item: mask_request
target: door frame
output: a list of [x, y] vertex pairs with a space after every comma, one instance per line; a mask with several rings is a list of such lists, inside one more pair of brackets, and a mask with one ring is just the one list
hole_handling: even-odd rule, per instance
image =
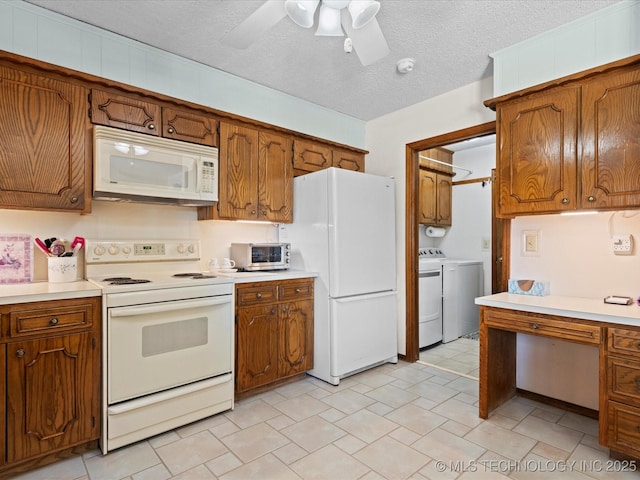
[[[486, 123], [406, 144], [406, 172], [405, 179], [406, 183], [405, 212], [405, 268], [406, 316], [405, 354], [404, 359], [409, 362], [416, 362], [419, 358], [418, 323], [418, 256], [419, 234], [418, 218], [419, 206], [419, 152], [427, 149], [439, 147], [466, 140], [496, 133], [496, 121]], [[508, 242], [502, 242], [502, 253], [492, 250], [492, 259], [493, 265], [502, 265], [504, 277], [504, 267], [509, 265], [508, 259], [509, 253]], [[492, 194], [495, 199], [496, 186], [492, 181]], [[492, 220], [492, 231], [496, 227]], [[495, 218], [495, 210], [491, 217]], [[501, 257], [501, 262], [496, 261]]]

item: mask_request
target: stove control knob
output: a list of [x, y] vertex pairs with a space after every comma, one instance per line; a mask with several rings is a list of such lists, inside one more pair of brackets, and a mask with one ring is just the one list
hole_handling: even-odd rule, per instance
[[194, 254], [196, 250], [195, 245], [191, 244], [188, 247], [188, 252], [192, 254]]
[[184, 254], [186, 250], [184, 245], [183, 244], [179, 244], [181, 245], [178, 245], [177, 250], [179, 254]]
[[98, 256], [101, 256], [105, 254], [106, 250], [102, 245], [98, 245], [94, 247], [94, 254]]
[[127, 246], [123, 247], [122, 251], [125, 255], [129, 255], [131, 252], [131, 248]]
[[108, 249], [109, 254], [112, 255], [116, 255], [119, 253], [120, 249], [116, 246], [115, 245], [111, 245]]

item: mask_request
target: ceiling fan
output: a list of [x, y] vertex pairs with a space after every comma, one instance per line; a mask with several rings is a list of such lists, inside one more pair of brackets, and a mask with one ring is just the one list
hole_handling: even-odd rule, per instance
[[364, 66], [371, 65], [391, 52], [375, 17], [380, 7], [380, 2], [373, 0], [268, 0], [242, 22], [223, 37], [223, 43], [236, 48], [245, 49], [255, 42], [263, 34], [287, 16], [301, 27], [310, 28], [314, 25], [315, 13], [318, 9], [318, 26], [315, 35], [324, 36], [342, 36], [347, 35], [344, 45], [345, 52], [350, 53], [352, 47]]

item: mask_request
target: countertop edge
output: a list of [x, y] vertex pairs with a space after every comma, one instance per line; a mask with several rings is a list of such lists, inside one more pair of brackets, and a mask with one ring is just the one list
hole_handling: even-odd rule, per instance
[[92, 283], [84, 280], [74, 281], [76, 282], [60, 283], [36, 282], [24, 284], [0, 285], [0, 305], [56, 300], [61, 300], [79, 298], [95, 297], [103, 295], [101, 289]]
[[552, 315], [609, 323], [638, 326], [640, 325], [640, 308], [634, 304], [630, 305], [619, 305], [605, 304], [602, 299], [561, 296], [551, 295], [542, 297], [504, 293], [490, 295], [476, 298], [474, 302], [478, 305]]
[[231, 278], [235, 284], [261, 282], [307, 278], [315, 278], [319, 275], [317, 272], [301, 271], [292, 271], [277, 272], [242, 272], [226, 274], [217, 273], [218, 276]]

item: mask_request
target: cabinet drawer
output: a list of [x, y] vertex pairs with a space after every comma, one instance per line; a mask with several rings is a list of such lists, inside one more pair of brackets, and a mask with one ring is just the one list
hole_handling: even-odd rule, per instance
[[29, 309], [14, 311], [9, 314], [10, 330], [11, 337], [15, 337], [45, 333], [52, 333], [58, 330], [65, 331], [80, 329], [84, 329], [92, 325], [93, 309], [91, 304], [71, 306]]
[[619, 358], [614, 356], [609, 356], [607, 361], [608, 371], [608, 392], [611, 398], [626, 402], [632, 401], [640, 406], [640, 361], [635, 361], [623, 358]]
[[545, 315], [543, 318], [527, 312], [507, 311], [509, 312], [486, 309], [483, 318], [483, 322], [488, 326], [494, 328], [502, 328], [506, 330], [583, 343], [590, 344], [599, 344], [601, 337], [601, 330], [598, 326], [572, 322], [570, 319], [565, 319], [561, 317]]
[[625, 355], [629, 355], [637, 357], [640, 361], [640, 331], [628, 330], [624, 329], [610, 328], [608, 331], [608, 351], [614, 353]]
[[615, 402], [610, 401], [608, 404], [608, 447], [617, 451], [637, 456], [640, 452], [640, 409]]
[[291, 282], [280, 284], [278, 288], [279, 292], [279, 300], [297, 300], [311, 298], [313, 295], [313, 279], [301, 281]]
[[264, 284], [264, 285], [248, 287], [237, 287], [236, 292], [236, 302], [237, 306], [241, 306], [254, 305], [264, 303], [272, 303], [277, 301], [277, 288], [276, 284]]

